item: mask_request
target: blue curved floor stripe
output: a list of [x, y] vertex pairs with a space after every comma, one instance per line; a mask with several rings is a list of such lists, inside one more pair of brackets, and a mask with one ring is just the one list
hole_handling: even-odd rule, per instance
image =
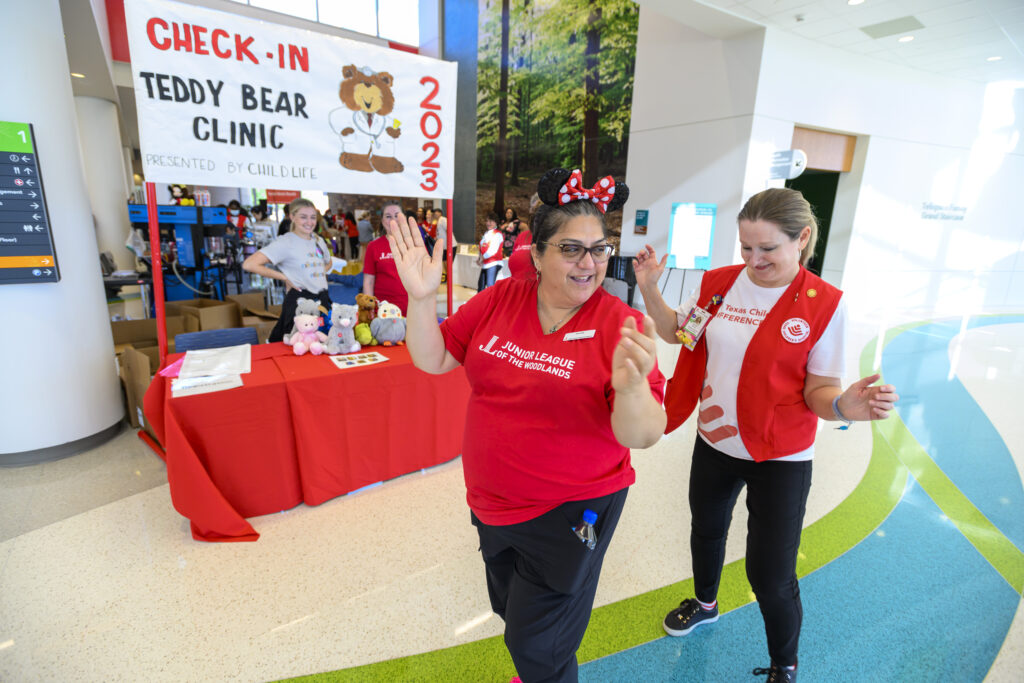
[[[900, 503], [878, 531], [833, 562], [800, 581], [804, 612], [799, 679], [809, 681], [865, 680], [902, 682], [947, 680], [981, 681], [991, 666], [1016, 612], [1020, 597], [944, 516], [923, 491], [911, 482]], [[722, 616], [718, 623], [703, 627], [684, 638], [667, 637], [580, 666], [581, 683], [612, 681], [735, 681], [750, 677], [752, 667], [769, 665], [762, 618], [756, 604], [752, 603]]]
[[[996, 657], [1022, 599], [954, 526], [911, 478], [897, 506], [877, 531], [831, 563], [800, 581], [805, 613], [801, 644], [800, 680], [932, 681], [937, 680], [982, 681]], [[961, 330], [958, 322], [931, 324], [905, 332], [887, 345], [883, 354], [884, 378], [912, 397], [901, 406], [900, 416], [952, 481], [1010, 538], [1024, 516], [1024, 502], [1019, 475], [1007, 449], [988, 419], [959, 382], [949, 380], [948, 343]], [[749, 680], [752, 667], [768, 665], [762, 618], [755, 602], [724, 615], [716, 624], [706, 626], [683, 638], [663, 638], [580, 666], [580, 680], [585, 683], [626, 680], [665, 681], [702, 681]], [[967, 327], [1024, 321], [1024, 315], [974, 319]], [[953, 449], [933, 431], [936, 427], [959, 445]], [[1004, 494], [1011, 503], [993, 506], [991, 502]], [[991, 486], [1001, 486], [995, 499]]]
[[[956, 377], [949, 379], [949, 343], [961, 330], [961, 320], [931, 323], [906, 331], [891, 341], [884, 349], [883, 372], [886, 381], [895, 385], [902, 396], [897, 408], [901, 418], [913, 436], [965, 496], [1019, 549], [1024, 550], [1024, 491], [1019, 472], [1007, 447], [988, 418]], [[967, 329], [996, 324], [1024, 322], [1024, 316], [987, 316], [970, 319]]]

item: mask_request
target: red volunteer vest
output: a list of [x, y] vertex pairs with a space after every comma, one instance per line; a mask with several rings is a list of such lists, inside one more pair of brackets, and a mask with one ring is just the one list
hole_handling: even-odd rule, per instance
[[[817, 426], [817, 417], [805, 403], [803, 395], [808, 355], [828, 325], [843, 293], [802, 267], [797, 276], [763, 320], [752, 338], [743, 358], [737, 392], [737, 413], [739, 434], [748, 452], [758, 462], [785, 456], [804, 450], [813, 444]], [[682, 348], [672, 379], [668, 382], [665, 400], [668, 421], [665, 433], [670, 433], [688, 418], [698, 403], [706, 374], [707, 350], [705, 333], [692, 351]], [[735, 265], [709, 271], [703, 276], [697, 303], [714, 315], [721, 303], [711, 304], [712, 297], [719, 294], [723, 299], [745, 266]]]
[[[499, 247], [496, 252], [496, 253], [489, 257], [487, 257], [483, 260], [482, 265], [485, 266], [494, 263], [500, 262], [503, 258], [503, 252], [500, 244]], [[486, 235], [490, 235], [490, 239], [495, 239], [494, 235], [491, 235], [491, 231], [487, 231]]]

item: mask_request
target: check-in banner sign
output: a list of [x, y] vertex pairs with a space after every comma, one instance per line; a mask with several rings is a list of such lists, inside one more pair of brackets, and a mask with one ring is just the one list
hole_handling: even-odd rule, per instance
[[165, 0], [130, 0], [125, 6], [144, 172], [147, 181], [221, 186], [311, 190], [406, 197], [449, 198], [453, 196], [456, 64], [383, 47]]

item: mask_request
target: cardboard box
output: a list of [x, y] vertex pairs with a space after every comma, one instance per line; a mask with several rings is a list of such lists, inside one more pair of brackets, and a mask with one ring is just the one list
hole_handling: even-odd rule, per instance
[[[159, 367], [159, 354], [156, 323], [155, 319], [112, 321], [111, 326], [119, 375], [124, 389], [126, 411], [129, 422], [135, 428], [144, 428], [155, 439], [157, 438], [145, 421], [142, 411], [143, 398], [152, 376]], [[176, 335], [186, 331], [186, 319], [181, 316], [169, 316], [165, 318], [168, 342], [168, 353], [174, 352]]]
[[152, 355], [128, 346], [119, 357], [121, 378], [125, 386], [128, 419], [133, 427], [144, 429], [155, 440], [160, 443], [149, 423], [145, 418], [143, 408], [144, 396], [151, 382], [152, 377], [157, 368], [157, 364], [151, 362]]
[[265, 320], [271, 320], [275, 321], [280, 316], [281, 306], [277, 304], [266, 308], [264, 294], [260, 292], [251, 292], [249, 293], [234, 295], [228, 295], [227, 300], [236, 304], [239, 310], [239, 314], [243, 318], [242, 326], [249, 326], [244, 321], [244, 317], [258, 317]]
[[[116, 355], [128, 347], [139, 348], [158, 345], [156, 319], [144, 319], [142, 320], [111, 321], [111, 328]], [[185, 332], [185, 318], [181, 316], [172, 316], [168, 315], [165, 319], [169, 353], [174, 351], [174, 339], [175, 335]]]
[[241, 313], [238, 307], [234, 302], [209, 299], [193, 299], [190, 300], [167, 302], [165, 306], [165, 316], [180, 315], [185, 317], [185, 331], [197, 331], [241, 327]]
[[258, 316], [248, 316], [243, 316], [243, 326], [248, 327], [253, 327], [257, 330], [258, 340], [260, 344], [266, 343], [270, 333], [277, 324], [276, 319], [267, 320]]

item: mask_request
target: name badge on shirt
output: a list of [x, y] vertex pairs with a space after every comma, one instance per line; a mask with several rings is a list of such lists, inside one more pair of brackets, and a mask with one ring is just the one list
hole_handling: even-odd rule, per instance
[[563, 341], [570, 341], [593, 338], [596, 334], [596, 330], [592, 329], [590, 330], [585, 330], [568, 333], [563, 336]]
[[698, 306], [694, 306], [691, 310], [686, 322], [681, 328], [676, 331], [676, 335], [684, 347], [692, 351], [701, 337], [712, 316], [708, 311]]

